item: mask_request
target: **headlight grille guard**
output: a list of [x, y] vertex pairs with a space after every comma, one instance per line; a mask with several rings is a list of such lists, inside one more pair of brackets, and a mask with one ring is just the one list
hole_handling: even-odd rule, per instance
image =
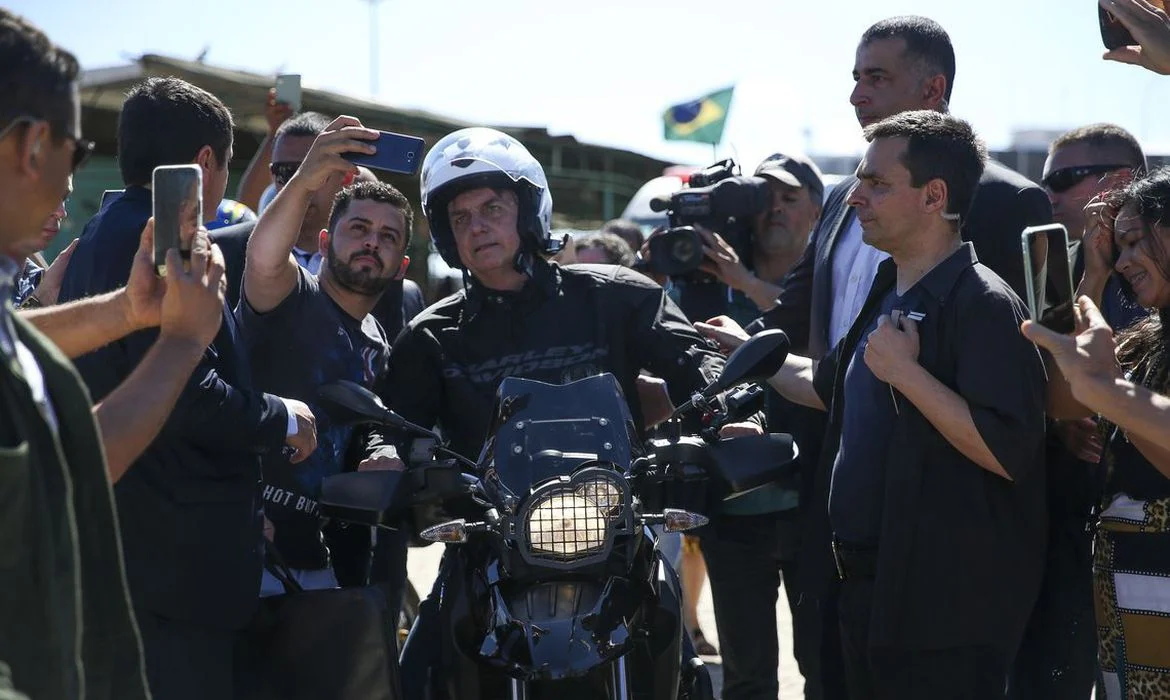
[[615, 536], [632, 534], [634, 530], [634, 517], [630, 487], [624, 476], [610, 467], [586, 467], [569, 476], [561, 476], [545, 482], [534, 488], [517, 513], [513, 533], [516, 549], [528, 565], [562, 570], [575, 569], [605, 561], [611, 553]]

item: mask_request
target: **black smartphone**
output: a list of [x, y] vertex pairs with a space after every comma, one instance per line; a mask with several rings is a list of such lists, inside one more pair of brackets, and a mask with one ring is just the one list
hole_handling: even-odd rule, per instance
[[[1139, 44], [1128, 29], [1111, 13], [1098, 5], [1099, 24], [1103, 42], [1108, 51], [1128, 46], [1135, 46]], [[1165, 10], [1165, 0], [1146, 0], [1157, 9]]]
[[1021, 242], [1027, 292], [1027, 303], [1031, 319], [1047, 327], [1062, 333], [1071, 333], [1074, 327], [1072, 307], [1075, 290], [1072, 279], [1072, 269], [1067, 230], [1059, 223], [1025, 228], [1021, 235]]
[[155, 224], [154, 235], [154, 262], [160, 275], [165, 274], [166, 254], [169, 249], [189, 250], [192, 239], [203, 221], [202, 202], [202, 169], [196, 165], [157, 166], [152, 173], [152, 205]]
[[422, 138], [390, 132], [381, 132], [377, 140], [370, 142], [376, 147], [376, 153], [369, 155], [362, 153], [347, 153], [343, 156], [352, 163], [375, 169], [409, 175], [415, 175], [421, 163], [424, 142]]

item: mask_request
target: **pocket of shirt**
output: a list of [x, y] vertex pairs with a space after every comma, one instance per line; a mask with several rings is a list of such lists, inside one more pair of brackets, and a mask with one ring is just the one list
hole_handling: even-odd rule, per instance
[[31, 496], [29, 446], [26, 441], [15, 447], [0, 447], [0, 569], [12, 567], [20, 561], [25, 547], [25, 530], [28, 518]]

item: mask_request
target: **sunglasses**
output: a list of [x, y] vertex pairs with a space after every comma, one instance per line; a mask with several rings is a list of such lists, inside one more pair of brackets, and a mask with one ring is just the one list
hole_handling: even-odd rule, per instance
[[1132, 166], [1121, 164], [1112, 164], [1110, 165], [1096, 165], [1076, 166], [1064, 168], [1054, 171], [1042, 179], [1041, 184], [1052, 192], [1059, 193], [1066, 191], [1077, 185], [1089, 176], [1102, 174], [1119, 169], [1130, 169]]
[[[71, 171], [75, 172], [84, 165], [91, 155], [95, 147], [94, 141], [70, 134], [66, 132], [63, 136], [74, 143], [74, 150], [72, 156]], [[0, 139], [4, 138], [7, 134], [18, 126], [34, 124], [39, 121], [47, 121], [36, 117], [28, 116], [23, 116], [15, 119], [0, 131]]]
[[300, 162], [275, 162], [270, 164], [270, 170], [274, 182], [277, 186], [282, 187], [292, 178], [301, 164]]

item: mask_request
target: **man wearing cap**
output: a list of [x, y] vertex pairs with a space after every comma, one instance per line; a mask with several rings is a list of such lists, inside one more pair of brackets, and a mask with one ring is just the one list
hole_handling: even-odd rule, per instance
[[[775, 609], [782, 579], [793, 618], [793, 654], [804, 674], [810, 636], [805, 632], [804, 616], [796, 616], [796, 562], [800, 548], [799, 491], [795, 482], [775, 483], [753, 491], [725, 505], [701, 539], [711, 585], [724, 672], [723, 697], [736, 700], [778, 697], [778, 636]], [[806, 157], [776, 153], [765, 159], [754, 172], [768, 181], [773, 204], [753, 222], [751, 271], [740, 260], [733, 248], [716, 233], [702, 232], [707, 241], [705, 270], [732, 288], [727, 315], [751, 320], [773, 305], [779, 292], [778, 283], [800, 257], [821, 211], [824, 188], [818, 167]], [[767, 418], [770, 431], [789, 432], [799, 408], [772, 391], [768, 391]]]
[[746, 322], [752, 320], [775, 304], [780, 288], [777, 284], [802, 255], [809, 236], [821, 213], [824, 188], [819, 168], [806, 157], [776, 153], [763, 160], [754, 174], [767, 180], [772, 194], [772, 205], [754, 221], [752, 240], [752, 270], [744, 265], [731, 245], [716, 233], [702, 232], [707, 243], [705, 270], [739, 293], [732, 295], [732, 318], [742, 315]]

